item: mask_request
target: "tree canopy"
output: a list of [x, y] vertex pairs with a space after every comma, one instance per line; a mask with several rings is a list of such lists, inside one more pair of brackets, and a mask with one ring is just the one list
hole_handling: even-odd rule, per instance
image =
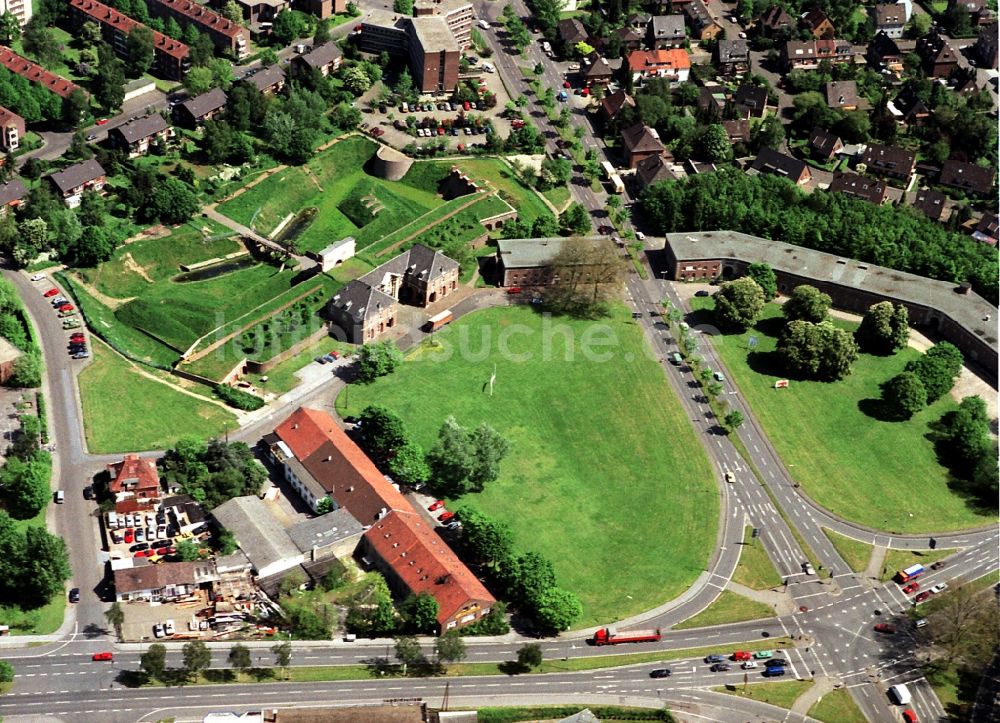
[[765, 300], [764, 292], [752, 277], [747, 276], [728, 282], [724, 282], [713, 296], [715, 303], [715, 317], [720, 326], [737, 329], [744, 329], [750, 327], [756, 322], [764, 308]]
[[813, 286], [806, 284], [795, 287], [782, 309], [783, 316], [789, 321], [802, 320], [814, 323], [818, 323], [825, 320], [832, 301], [831, 297]]
[[220, 440], [212, 440], [207, 443], [195, 438], [188, 437], [180, 439], [175, 446], [164, 453], [163, 462], [163, 478], [167, 485], [179, 485], [196, 500], [203, 503], [209, 508], [213, 508], [234, 497], [259, 494], [266, 479], [266, 471], [255, 458], [249, 447], [243, 442], [226, 443]]
[[358, 352], [356, 366], [359, 381], [366, 383], [373, 382], [376, 378], [390, 374], [403, 362], [402, 354], [394, 342], [386, 340], [387, 341], [365, 343]]
[[932, 347], [918, 359], [907, 363], [906, 371], [915, 373], [921, 380], [927, 395], [927, 403], [931, 404], [951, 390], [962, 369], [964, 362], [962, 354], [954, 345], [948, 342], [942, 341]]
[[832, 381], [839, 379], [850, 373], [851, 366], [857, 358], [858, 350], [857, 345], [849, 332], [837, 328], [827, 321], [817, 324], [800, 320], [787, 322], [781, 333], [777, 347], [777, 352], [789, 373], [797, 376]]
[[894, 305], [887, 300], [872, 305], [865, 314], [855, 336], [860, 348], [869, 353], [884, 355], [892, 354], [905, 347], [909, 339], [908, 312], [906, 307], [900, 304]]
[[768, 264], [762, 263], [754, 263], [749, 265], [746, 271], [746, 275], [753, 279], [764, 292], [765, 300], [769, 301], [773, 299], [777, 296], [777, 280], [775, 272]]

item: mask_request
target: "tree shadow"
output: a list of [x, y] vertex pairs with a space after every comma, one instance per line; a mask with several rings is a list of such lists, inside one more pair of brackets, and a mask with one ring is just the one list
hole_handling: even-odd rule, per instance
[[167, 668], [159, 679], [167, 686], [182, 686], [190, 682], [187, 671], [181, 668]]
[[780, 337], [781, 332], [787, 321], [781, 316], [776, 316], [761, 319], [754, 325], [753, 329], [762, 334], [776, 339]]
[[858, 401], [857, 406], [860, 411], [867, 416], [878, 421], [889, 422], [899, 422], [908, 421], [911, 417], [904, 417], [891, 405], [880, 399], [869, 398]]
[[149, 683], [151, 679], [149, 675], [140, 670], [122, 670], [115, 676], [115, 681], [121, 685], [128, 688], [138, 688]]
[[747, 363], [750, 369], [759, 374], [769, 376], [782, 376], [799, 381], [804, 380], [801, 376], [790, 373], [785, 367], [781, 355], [776, 351], [753, 351], [748, 353], [747, 358]]
[[91, 638], [103, 636], [109, 633], [108, 629], [93, 623], [88, 623], [83, 629], [82, 633], [85, 638]]
[[248, 670], [248, 674], [258, 683], [268, 680], [272, 680], [276, 679], [276, 674], [274, 668], [262, 667], [253, 667]]
[[202, 674], [206, 681], [210, 683], [230, 683], [236, 681], [236, 676], [233, 670], [229, 669], [206, 669]]
[[498, 669], [504, 674], [510, 676], [514, 676], [530, 672], [531, 668], [517, 661], [504, 661], [498, 665]]

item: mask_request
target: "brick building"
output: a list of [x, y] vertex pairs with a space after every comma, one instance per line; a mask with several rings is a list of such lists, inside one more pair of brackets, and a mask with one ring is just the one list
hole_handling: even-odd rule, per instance
[[62, 98], [67, 98], [74, 92], [78, 90], [86, 94], [80, 87], [68, 80], [47, 70], [41, 66], [14, 52], [8, 48], [0, 46], [0, 63], [10, 71], [44, 87]]
[[23, 203], [28, 194], [27, 190], [20, 178], [15, 177], [7, 182], [0, 183], [0, 217], [6, 215], [10, 209], [15, 209]]
[[396, 55], [406, 55], [415, 85], [422, 93], [450, 92], [458, 85], [459, 65], [462, 47], [451, 30], [445, 17], [440, 15], [426, 15], [419, 17], [399, 19], [392, 27], [373, 23], [362, 23], [360, 46], [363, 51], [374, 53], [386, 52]]
[[249, 55], [249, 45], [246, 28], [222, 16], [205, 6], [188, 0], [148, 0], [147, 5], [151, 15], [165, 20], [172, 18], [183, 28], [193, 25], [200, 32], [208, 35], [217, 49], [228, 54], [237, 59], [241, 59]]
[[8, 152], [16, 150], [20, 144], [20, 140], [24, 135], [26, 131], [26, 126], [25, 121], [22, 117], [6, 108], [0, 106], [0, 148]]
[[[501, 287], [537, 286], [551, 285], [555, 279], [551, 263], [563, 249], [568, 239], [562, 237], [533, 239], [501, 239], [497, 241], [496, 261], [501, 271]], [[588, 237], [584, 239], [596, 245], [609, 242], [605, 237]]]
[[[145, 26], [114, 9], [95, 0], [70, 0], [70, 20], [75, 30], [79, 31], [86, 22], [94, 22], [100, 27], [103, 38], [114, 50], [117, 55], [123, 57], [127, 55], [126, 43], [128, 35], [134, 29]], [[168, 80], [181, 81], [189, 66], [189, 50], [188, 46], [161, 33], [151, 30], [154, 42], [154, 59], [150, 72], [154, 75]]]
[[109, 143], [114, 147], [127, 151], [129, 157], [133, 158], [146, 154], [153, 143], [157, 141], [166, 141], [172, 131], [164, 118], [159, 113], [153, 113], [113, 128], [108, 134]]
[[160, 481], [155, 458], [149, 457], [145, 458], [130, 454], [125, 456], [122, 461], [106, 465], [110, 479], [108, 486], [108, 490], [114, 497], [116, 503], [129, 499], [142, 500], [159, 499], [161, 495]]
[[83, 193], [88, 190], [96, 192], [102, 192], [106, 181], [106, 173], [102, 166], [93, 158], [73, 165], [46, 177], [53, 185], [60, 196], [70, 208], [75, 208], [80, 205]]

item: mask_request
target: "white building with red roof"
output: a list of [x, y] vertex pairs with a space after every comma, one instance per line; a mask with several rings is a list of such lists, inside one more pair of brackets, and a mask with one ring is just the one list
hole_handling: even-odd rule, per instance
[[155, 458], [142, 458], [136, 455], [126, 455], [122, 461], [107, 465], [110, 478], [108, 487], [116, 502], [132, 499], [140, 501], [160, 498], [160, 482]]

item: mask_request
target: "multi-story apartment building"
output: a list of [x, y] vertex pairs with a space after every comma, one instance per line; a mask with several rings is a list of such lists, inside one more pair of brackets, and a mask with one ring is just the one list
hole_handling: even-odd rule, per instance
[[12, 14], [18, 19], [19, 25], [23, 28], [26, 23], [30, 20], [33, 14], [32, 0], [0, 0], [0, 14], [8, 12]]
[[172, 17], [183, 29], [193, 24], [198, 31], [208, 35], [217, 49], [230, 54], [237, 59], [242, 59], [250, 53], [246, 28], [191, 0], [150, 0], [147, 4], [151, 15], [165, 20]]
[[394, 54], [406, 54], [416, 86], [424, 93], [452, 91], [457, 85], [461, 52], [460, 45], [453, 35], [445, 19], [439, 15], [399, 19], [393, 27], [363, 22], [361, 34], [361, 50], [376, 53], [384, 51]]
[[24, 118], [4, 107], [0, 106], [0, 148], [9, 152], [18, 149], [20, 140], [24, 135], [26, 131], [25, 121]]
[[[77, 30], [87, 21], [98, 23], [105, 41], [121, 56], [126, 56], [126, 43], [129, 33], [137, 28], [145, 26], [114, 9], [95, 0], [70, 0], [70, 17], [72, 23]], [[156, 31], [151, 31], [154, 39], [154, 59], [151, 71], [154, 75], [170, 80], [181, 80], [189, 66], [189, 47]]]
[[32, 82], [37, 83], [64, 99], [69, 97], [72, 93], [78, 90], [85, 92], [82, 88], [68, 80], [47, 70], [35, 63], [5, 47], [0, 46], [0, 63], [10, 71]]
[[465, 0], [417, 0], [414, 6], [414, 13], [415, 17], [439, 16], [443, 18], [455, 40], [462, 51], [466, 51], [471, 45], [471, 30], [475, 20], [475, 11], [472, 5]]

